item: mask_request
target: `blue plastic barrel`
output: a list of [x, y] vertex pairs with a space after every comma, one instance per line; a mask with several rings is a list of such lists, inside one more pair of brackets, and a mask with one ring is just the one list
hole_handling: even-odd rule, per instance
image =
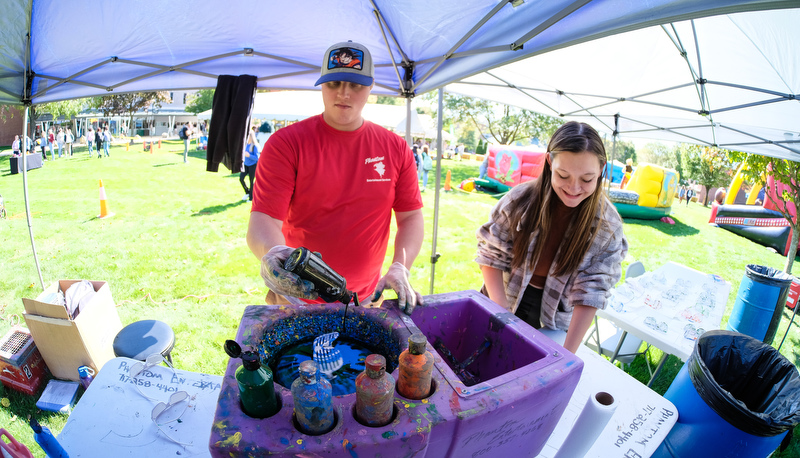
[[781, 315], [793, 277], [789, 274], [769, 267], [751, 264], [746, 266], [745, 274], [740, 284], [733, 310], [727, 325], [727, 329], [748, 335], [767, 343], [771, 343], [777, 330]]
[[678, 420], [652, 458], [729, 457], [766, 457], [778, 447], [787, 433], [800, 419], [800, 415], [793, 407], [800, 399], [800, 377], [794, 365], [772, 347], [751, 337], [728, 331], [708, 331], [699, 338], [692, 354], [674, 380], [664, 397], [674, 404], [679, 414]]

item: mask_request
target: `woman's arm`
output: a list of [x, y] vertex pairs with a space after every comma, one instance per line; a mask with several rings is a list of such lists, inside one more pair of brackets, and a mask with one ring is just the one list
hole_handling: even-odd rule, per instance
[[492, 267], [482, 265], [481, 269], [485, 286], [490, 299], [497, 304], [506, 309], [511, 310], [505, 292], [505, 288], [502, 271]]
[[572, 353], [576, 353], [595, 315], [597, 309], [595, 307], [580, 305], [575, 305], [563, 347]]

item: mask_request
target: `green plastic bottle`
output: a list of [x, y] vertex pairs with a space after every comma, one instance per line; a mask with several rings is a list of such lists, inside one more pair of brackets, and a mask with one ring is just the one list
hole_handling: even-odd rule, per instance
[[241, 352], [241, 348], [235, 342], [228, 340], [226, 344], [226, 352], [232, 357], [241, 357], [243, 364], [236, 371], [235, 376], [238, 384], [242, 409], [248, 416], [256, 418], [266, 418], [272, 416], [279, 410], [275, 394], [272, 370], [262, 365], [258, 353], [251, 351]]

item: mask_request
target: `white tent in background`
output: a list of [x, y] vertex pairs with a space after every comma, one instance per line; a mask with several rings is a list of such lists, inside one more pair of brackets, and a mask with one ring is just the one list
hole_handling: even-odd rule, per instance
[[[430, 139], [438, 139], [436, 124], [430, 115], [416, 113], [412, 110], [410, 128], [411, 136], [414, 137]], [[406, 136], [406, 119], [404, 115], [401, 121], [392, 127], [395, 132], [402, 136]], [[442, 139], [446, 141], [453, 141], [454, 136], [447, 132], [442, 130]]]

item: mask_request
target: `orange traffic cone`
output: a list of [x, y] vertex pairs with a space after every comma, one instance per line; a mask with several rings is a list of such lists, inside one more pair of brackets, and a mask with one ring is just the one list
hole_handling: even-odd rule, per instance
[[126, 143], [126, 152], [130, 151], [129, 150], [129, 148], [130, 144], [128, 143]]
[[445, 191], [450, 191], [451, 189], [451, 172], [452, 171], [448, 170], [446, 176], [444, 188]]
[[161, 141], [161, 139], [159, 139], [158, 142], [158, 146], [159, 150], [160, 150], [162, 146]]
[[107, 199], [102, 180], [99, 180], [100, 209], [100, 215], [97, 217], [101, 219], [114, 216], [114, 213], [110, 213], [108, 208]]
[[146, 151], [147, 149], [146, 150], [147, 142], [145, 141], [144, 140], [142, 144], [143, 146], [143, 151]]
[[150, 146], [150, 153], [153, 154], [154, 152], [155, 146], [155, 142], [153, 141], [151, 141]]

